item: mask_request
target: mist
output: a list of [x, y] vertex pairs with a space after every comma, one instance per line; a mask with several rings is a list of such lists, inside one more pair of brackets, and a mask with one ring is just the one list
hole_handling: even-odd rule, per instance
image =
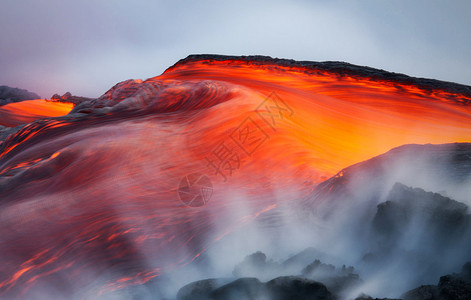
[[[412, 145], [393, 150], [379, 158], [360, 164], [360, 168], [341, 171], [348, 176], [343, 190], [323, 195], [323, 186], [318, 187], [309, 197], [301, 199], [295, 196], [275, 197], [277, 207], [258, 216], [254, 221], [241, 226], [222, 239], [218, 239], [220, 232], [210, 237], [208, 241], [217, 240], [198, 262], [189, 265], [169, 276], [171, 285], [165, 284], [168, 290], [165, 296], [171, 298], [179, 288], [194, 281], [210, 278], [218, 278], [220, 287], [240, 277], [257, 278], [263, 283], [281, 276], [299, 276], [329, 283], [334, 275], [342, 277], [342, 268], [353, 266], [352, 274], [359, 274], [359, 279], [339, 293], [340, 299], [352, 299], [363, 294], [379, 297], [399, 298], [408, 291], [419, 286], [435, 284], [443, 275], [460, 271], [463, 264], [471, 259], [469, 236], [471, 229], [469, 210], [469, 190], [471, 179], [469, 175], [464, 177], [457, 171], [456, 156], [470, 153], [470, 145], [449, 144], [445, 145]], [[224, 221], [236, 219], [248, 212], [248, 205], [256, 200], [248, 194], [233, 196], [238, 193], [229, 189], [225, 196], [231, 203], [223, 214]], [[394, 235], [389, 234], [393, 224], [404, 221], [400, 215], [390, 215], [393, 219], [387, 220], [381, 210], [387, 200], [391, 203], [406, 203], [404, 212], [409, 221]], [[306, 268], [317, 259], [326, 266], [310, 273], [306, 273]], [[255, 256], [247, 260], [246, 256], [251, 255], [261, 251], [266, 257]], [[466, 165], [461, 167], [468, 175], [470, 166], [468, 159]], [[214, 218], [215, 228], [221, 228], [217, 221], [222, 219]], [[326, 182], [332, 186], [339, 187], [338, 183]], [[296, 258], [294, 263], [286, 263], [291, 259]], [[437, 216], [446, 220], [437, 220]]]
[[79, 103], [66, 116], [38, 119], [18, 127], [7, 128], [5, 138], [0, 145], [0, 254], [4, 267], [0, 272], [0, 294], [12, 298], [22, 295], [55, 299], [70, 298], [127, 299], [132, 297], [183, 300], [181, 294], [208, 277], [216, 295], [230, 295], [237, 286], [247, 284], [267, 298], [293, 284], [341, 299], [352, 299], [364, 293], [380, 297], [398, 297], [421, 284], [434, 284], [443, 275], [458, 271], [469, 258], [469, 215], [470, 145], [453, 141], [467, 141], [471, 130], [468, 87], [433, 80], [429, 81], [341, 63], [322, 64], [275, 60], [268, 57], [228, 57], [214, 56], [192, 56], [180, 62], [163, 75], [145, 81], [129, 80], [120, 83], [97, 99], [78, 99]]

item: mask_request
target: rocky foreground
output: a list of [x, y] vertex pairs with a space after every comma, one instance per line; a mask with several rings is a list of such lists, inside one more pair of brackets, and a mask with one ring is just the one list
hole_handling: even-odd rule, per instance
[[[337, 268], [316, 260], [311, 264], [305, 267], [299, 275], [294, 276], [280, 276], [267, 281], [262, 281], [255, 277], [242, 277], [237, 279], [221, 278], [215, 278], [202, 280], [191, 283], [181, 288], [177, 295], [177, 300], [211, 300], [250, 299], [255, 300], [259, 299], [282, 300], [290, 299], [305, 300], [329, 300], [344, 299], [342, 292], [356, 286], [360, 286], [364, 281], [355, 273], [353, 267], [345, 267]], [[437, 285], [424, 285], [408, 291], [402, 295], [400, 299], [407, 300], [464, 300], [471, 299], [471, 262], [467, 262], [463, 267], [460, 273], [455, 273], [441, 277]], [[234, 274], [244, 274], [244, 269], [248, 268], [258, 272], [266, 272], [269, 268], [290, 267], [296, 263], [296, 258], [285, 261], [281, 266], [266, 260], [266, 256], [260, 251], [249, 256], [239, 265], [234, 269]], [[387, 300], [392, 298], [373, 298], [362, 293], [354, 300]], [[314, 249], [309, 249], [298, 255], [314, 254]]]
[[[471, 217], [468, 213], [467, 205], [438, 193], [428, 192], [419, 188], [413, 188], [400, 183], [395, 183], [385, 200], [377, 205], [373, 218], [362, 227], [363, 231], [369, 232], [369, 252], [365, 253], [360, 263], [361, 269], [370, 271], [370, 277], [362, 278], [362, 272], [350, 266], [337, 266], [321, 262], [325, 259], [329, 261], [329, 255], [313, 248], [309, 248], [281, 262], [268, 259], [264, 253], [257, 252], [248, 256], [240, 263], [234, 267], [233, 278], [214, 278], [193, 282], [181, 288], [177, 295], [177, 300], [262, 299], [354, 299], [359, 300], [392, 298], [373, 298], [362, 293], [364, 287], [372, 281], [371, 272], [380, 272], [382, 267], [389, 266], [388, 261], [403, 267], [402, 272], [397, 273], [397, 279], [410, 278], [411, 283], [427, 281], [426, 273], [432, 274], [446, 263], [454, 251], [468, 254], [471, 247], [467, 237], [471, 232]], [[437, 285], [423, 285], [407, 290], [397, 290], [398, 299], [411, 300], [438, 300], [471, 299], [471, 261], [462, 266], [461, 272], [439, 277]], [[410, 277], [411, 272], [425, 275], [419, 279], [415, 276]], [[465, 254], [461, 259], [470, 256]]]

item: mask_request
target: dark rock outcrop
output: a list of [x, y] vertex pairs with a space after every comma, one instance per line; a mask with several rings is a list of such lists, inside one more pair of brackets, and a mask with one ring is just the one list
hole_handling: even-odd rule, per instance
[[360, 202], [360, 198], [366, 201], [380, 199], [383, 191], [390, 189], [395, 182], [402, 182], [407, 183], [416, 178], [439, 179], [443, 186], [439, 186], [443, 191], [451, 184], [462, 184], [471, 178], [471, 143], [452, 143], [436, 145], [429, 144], [423, 145], [411, 144], [394, 148], [383, 154], [343, 169], [333, 177], [319, 184], [306, 199], [306, 204], [319, 203], [329, 203], [336, 204], [342, 201], [338, 199], [349, 199]]
[[95, 99], [96, 98], [92, 98], [77, 96], [72, 95], [70, 92], [66, 92], [65, 94], [61, 96], [57, 94], [55, 94], [50, 98], [53, 100], [59, 102], [73, 103], [73, 104], [77, 105], [86, 101], [90, 101]]
[[438, 300], [440, 299], [438, 287], [433, 285], [425, 285], [414, 289], [410, 291], [403, 295], [404, 299], [409, 300]]
[[210, 299], [210, 293], [217, 289], [228, 282], [228, 280], [220, 279], [207, 279], [203, 280], [197, 281], [186, 285], [179, 290], [177, 294], [177, 299], [182, 300], [205, 300]]
[[399, 299], [383, 298], [373, 298], [370, 296], [366, 295], [362, 295], [354, 299], [357, 300], [401, 300]]
[[238, 277], [253, 276], [262, 277], [266, 273], [272, 273], [278, 271], [279, 265], [272, 261], [267, 261], [267, 258], [265, 254], [259, 251], [246, 257], [242, 262], [235, 266], [233, 273], [234, 276]]
[[362, 282], [359, 275], [354, 273], [354, 267], [346, 267], [345, 265], [338, 269], [334, 266], [329, 264], [325, 264], [319, 261], [320, 260], [315, 260], [314, 262], [305, 267], [302, 271], [302, 275], [307, 278], [315, 280], [321, 282], [326, 285], [326, 287], [336, 295], [341, 295], [345, 291], [356, 286], [360, 285]]
[[303, 300], [314, 299], [322, 300], [336, 299], [329, 291], [326, 286], [319, 282], [299, 277], [291, 276], [287, 276], [285, 277], [278, 277], [266, 283], [267, 294], [269, 295], [268, 299], [279, 300], [285, 300], [292, 299]]
[[269, 64], [286, 67], [299, 67], [304, 69], [308, 72], [325, 71], [338, 74], [338, 76], [344, 76], [348, 75], [362, 77], [367, 77], [371, 79], [380, 81], [385, 80], [393, 80], [396, 82], [404, 84], [412, 84], [416, 85], [420, 88], [429, 91], [439, 88], [451, 93], [459, 93], [467, 96], [471, 96], [471, 87], [466, 85], [459, 84], [432, 79], [418, 78], [411, 77], [404, 74], [396, 73], [374, 68], [356, 65], [344, 62], [330, 61], [323, 62], [305, 61], [299, 61], [288, 59], [273, 58], [268, 56], [257, 55], [243, 56], [234, 56], [210, 54], [194, 54], [180, 60], [172, 66], [168, 68], [165, 72], [169, 71], [182, 65], [197, 61], [222, 61], [235, 60], [243, 62], [247, 64]]
[[[354, 273], [354, 268], [343, 266], [339, 268], [329, 264], [325, 264], [318, 260], [299, 268], [301, 262], [312, 261], [312, 255], [319, 252], [311, 247], [285, 260], [282, 264], [269, 260], [266, 255], [259, 251], [248, 256], [234, 268], [233, 274], [237, 277], [243, 277], [230, 282], [226, 279], [207, 279], [191, 283], [180, 289], [177, 296], [178, 300], [195, 299], [204, 300], [227, 299], [312, 299], [340, 299], [348, 289], [357, 286], [362, 282], [358, 274]], [[269, 278], [265, 283], [260, 280], [267, 280], [262, 278]], [[290, 273], [294, 269], [298, 270]]]
[[435, 282], [441, 275], [450, 273], [471, 258], [471, 218], [466, 204], [468, 191], [471, 180], [471, 143], [456, 143], [437, 145], [405, 145], [391, 150], [384, 154], [344, 169], [332, 178], [318, 185], [305, 202], [306, 208], [317, 206], [312, 212], [312, 218], [334, 223], [339, 222], [334, 232], [339, 235], [334, 239], [346, 241], [344, 245], [356, 245], [355, 250], [360, 259], [358, 267], [365, 271], [361, 278], [368, 280], [368, 274], [381, 274], [386, 278], [400, 272], [408, 276], [388, 284], [388, 295], [393, 295], [396, 290], [400, 293], [411, 288]]
[[390, 192], [386, 202], [379, 204], [377, 212], [373, 220], [373, 228], [384, 248], [391, 248], [400, 243], [399, 239], [403, 238], [407, 231], [415, 231], [414, 237], [423, 243], [427, 243], [436, 250], [444, 248], [453, 243], [459, 242], [469, 231], [471, 222], [471, 218], [467, 213], [468, 207], [464, 204], [441, 195], [437, 193], [427, 192], [422, 189], [408, 187], [400, 183], [396, 183]]
[[261, 299], [266, 293], [265, 289], [265, 285], [256, 278], [240, 278], [219, 288], [214, 290], [209, 293], [209, 299], [219, 300], [226, 299], [224, 300], [251, 299]]
[[195, 282], [184, 287], [177, 293], [177, 300], [260, 300], [264, 299], [277, 300], [287, 300], [291, 299], [302, 300], [332, 300], [336, 299], [329, 291], [326, 286], [318, 282], [304, 278], [293, 276], [282, 276], [264, 283], [255, 278], [241, 278], [216, 288], [217, 284], [217, 280], [211, 279]]
[[18, 102], [26, 100], [38, 99], [41, 97], [40, 96], [32, 92], [30, 92], [24, 89], [14, 88], [6, 86], [0, 86], [0, 106], [10, 103], [14, 102]]
[[409, 291], [403, 295], [404, 300], [467, 300], [471, 299], [471, 262], [467, 262], [463, 267], [461, 273], [442, 276], [440, 279], [438, 285], [433, 285], [423, 286]]
[[[397, 182], [390, 192], [385, 201], [377, 206], [377, 211], [371, 223], [371, 232], [369, 240], [369, 251], [363, 258], [363, 263], [368, 267], [378, 271], [388, 266], [410, 277], [408, 281], [410, 287], [428, 284], [470, 259], [471, 245], [469, 238], [471, 231], [471, 217], [468, 213], [468, 207], [462, 203], [436, 193], [427, 192], [422, 189], [408, 187]], [[435, 295], [435, 289], [425, 286], [415, 292], [423, 295]]]

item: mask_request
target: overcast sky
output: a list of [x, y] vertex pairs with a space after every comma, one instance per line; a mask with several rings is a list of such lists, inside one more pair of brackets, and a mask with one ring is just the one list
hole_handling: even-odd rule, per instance
[[471, 85], [471, 1], [439, 1], [431, 0], [383, 1], [379, 0], [361, 1], [301, 1], [215, 1], [95, 0], [0, 0], [0, 84], [27, 89], [49, 98], [55, 93], [62, 94], [69, 91], [76, 95], [92, 97], [100, 96], [116, 83], [131, 78], [144, 79], [158, 75], [178, 60], [194, 53], [209, 53], [239, 55], [261, 54], [275, 57], [317, 61], [345, 61], [415, 76], [440, 79]]

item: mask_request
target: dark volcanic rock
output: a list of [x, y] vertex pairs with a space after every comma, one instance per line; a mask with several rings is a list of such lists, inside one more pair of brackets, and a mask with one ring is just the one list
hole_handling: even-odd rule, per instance
[[[308, 248], [280, 264], [268, 259], [266, 255], [259, 251], [248, 256], [239, 264], [235, 268], [233, 273], [237, 276], [247, 275], [231, 282], [226, 279], [209, 279], [191, 283], [180, 289], [177, 296], [178, 300], [195, 299], [203, 300], [228, 299], [311, 299], [335, 299], [344, 297], [346, 292], [351, 288], [359, 285], [362, 281], [358, 274], [354, 273], [354, 268], [343, 266], [339, 268], [329, 264], [324, 264], [319, 259], [309, 264], [304, 263], [304, 268], [291, 273], [283, 268], [294, 265], [298, 267], [303, 262], [312, 259], [311, 255], [319, 252], [312, 248]], [[258, 274], [270, 280], [263, 284]], [[276, 274], [290, 274], [290, 276], [281, 276]]]
[[264, 283], [255, 278], [241, 278], [216, 288], [220, 283], [214, 279], [209, 279], [192, 283], [180, 289], [177, 295], [177, 300], [260, 300], [264, 299], [277, 300], [302, 300], [306, 299], [313, 300], [332, 300], [336, 299], [329, 291], [326, 286], [318, 282], [304, 278], [293, 276], [282, 276]]
[[323, 300], [336, 299], [329, 291], [326, 286], [319, 282], [303, 278], [292, 276], [285, 276], [276, 278], [266, 283], [267, 294], [269, 295], [268, 299], [277, 300], [285, 300], [292, 299], [294, 300], [315, 299]]
[[399, 299], [383, 298], [373, 298], [370, 296], [366, 295], [362, 295], [354, 299], [357, 300], [401, 300]]
[[210, 298], [208, 299], [221, 300], [228, 300], [261, 299], [265, 293], [265, 285], [255, 278], [240, 278], [213, 291], [209, 294]]
[[238, 277], [251, 276], [255, 275], [259, 276], [265, 272], [275, 263], [267, 262], [265, 254], [259, 251], [252, 254], [246, 257], [245, 257], [244, 261], [235, 266], [233, 273], [234, 276]]
[[180, 289], [177, 294], [177, 299], [182, 300], [202, 300], [211, 299], [209, 295], [210, 293], [228, 282], [230, 280], [218, 279], [205, 279], [207, 280], [202, 280], [190, 283], [181, 288]]
[[390, 192], [387, 201], [378, 205], [378, 209], [373, 221], [373, 228], [380, 238], [383, 247], [391, 248], [398, 244], [398, 239], [401, 239], [408, 230], [412, 230], [416, 231], [415, 238], [437, 249], [445, 247], [462, 239], [464, 234], [469, 233], [470, 218], [467, 213], [468, 207], [464, 204], [443, 196], [439, 194], [425, 191], [419, 188], [410, 188], [400, 183], [396, 183]]
[[17, 132], [22, 128], [25, 126], [23, 125], [22, 125], [14, 127], [5, 127], [0, 125], [0, 145], [8, 136]]
[[469, 277], [466, 278], [458, 275], [448, 275], [440, 278], [439, 282], [438, 287], [440, 294], [440, 299], [458, 300], [462, 300], [471, 299], [471, 281]]
[[248, 64], [270, 64], [288, 67], [301, 67], [311, 72], [322, 71], [327, 71], [338, 74], [338, 76], [343, 76], [347, 75], [354, 76], [367, 77], [374, 80], [393, 80], [396, 82], [404, 84], [413, 84], [424, 90], [429, 91], [439, 88], [450, 93], [458, 93], [467, 96], [471, 96], [471, 87], [466, 85], [459, 84], [431, 79], [417, 78], [398, 73], [388, 72], [384, 70], [363, 66], [359, 66], [344, 62], [329, 61], [325, 62], [301, 61], [297, 61], [290, 59], [284, 59], [274, 58], [267, 56], [256, 55], [246, 56], [232, 56], [209, 54], [193, 54], [179, 61], [175, 64], [167, 69], [166, 72], [178, 66], [195, 61], [217, 61], [236, 60], [244, 62]]
[[357, 286], [363, 282], [358, 275], [354, 273], [354, 268], [343, 266], [337, 269], [334, 265], [322, 263], [317, 257], [322, 254], [313, 248], [309, 248], [291, 257], [280, 264], [268, 259], [265, 254], [259, 251], [248, 256], [234, 268], [233, 275], [237, 277], [255, 277], [261, 280], [269, 280], [275, 277], [280, 276], [296, 275], [306, 279], [320, 282], [325, 285], [334, 295], [339, 296], [350, 288]]
[[314, 248], [310, 247], [292, 256], [281, 263], [281, 267], [285, 270], [287, 270], [292, 273], [301, 273], [306, 266], [311, 263], [317, 259], [322, 260], [328, 256], [324, 253]]
[[40, 96], [36, 94], [23, 89], [14, 88], [6, 86], [0, 86], [0, 106], [3, 105], [14, 102], [19, 102], [25, 100], [29, 100], [38, 99], [41, 97]]
[[[414, 274], [408, 281], [410, 287], [432, 283], [441, 275], [448, 272], [470, 258], [471, 248], [471, 241], [469, 237], [471, 233], [471, 216], [467, 213], [468, 207], [464, 204], [441, 195], [437, 193], [427, 192], [419, 188], [413, 188], [397, 183], [390, 192], [385, 202], [378, 205], [372, 224], [369, 252], [364, 258], [364, 263], [378, 271], [388, 266], [406, 274]], [[434, 288], [424, 286], [414, 292], [419, 295], [431, 295], [431, 300], [435, 294]]]
[[[358, 267], [363, 270], [362, 278], [368, 281], [371, 274], [378, 280], [388, 280], [389, 276], [406, 275], [388, 283], [385, 295], [391, 296], [418, 286], [431, 284], [437, 281], [440, 276], [450, 273], [471, 258], [471, 217], [465, 204], [469, 199], [469, 188], [471, 181], [471, 143], [455, 143], [438, 145], [405, 145], [391, 150], [384, 154], [346, 168], [330, 179], [318, 185], [310, 195], [305, 198], [305, 208], [313, 207], [311, 218], [339, 224], [333, 232], [338, 235], [337, 240], [343, 242], [345, 246], [355, 245], [354, 253], [359, 255]], [[329, 288], [328, 282], [319, 280]]]
[[336, 175], [318, 185], [306, 199], [307, 204], [316, 203], [338, 203], [340, 199], [350, 199], [354, 201], [361, 199], [365, 201], [379, 199], [384, 191], [390, 189], [395, 182], [402, 182], [407, 184], [411, 181], [423, 178], [427, 181], [433, 179], [440, 189], [445, 190], [452, 184], [461, 184], [471, 179], [471, 143], [452, 143], [448, 144], [434, 145], [429, 144], [423, 145], [405, 145], [392, 149], [386, 153], [343, 169]]
[[314, 262], [305, 267], [302, 271], [302, 276], [310, 279], [318, 281], [324, 284], [333, 294], [337, 296], [341, 296], [343, 292], [353, 287], [360, 285], [362, 282], [359, 275], [354, 273], [354, 267], [346, 267], [345, 265], [338, 269], [334, 266], [329, 264], [325, 264], [319, 261], [320, 260], [315, 260]]
[[438, 285], [423, 286], [409, 291], [403, 295], [404, 300], [467, 300], [471, 299], [471, 262], [467, 262], [463, 267], [461, 273], [442, 276], [439, 281]]
[[412, 290], [403, 295], [404, 300], [438, 300], [440, 299], [438, 287], [433, 285], [425, 285]]
[[50, 98], [58, 102], [61, 102], [72, 103], [76, 105], [89, 101], [95, 100], [95, 98], [91, 98], [78, 96], [74, 96], [69, 92], [68, 92], [61, 96], [57, 94], [55, 94]]
[[324, 264], [319, 261], [321, 260], [315, 260], [315, 261], [307, 266], [302, 270], [302, 274], [306, 276], [308, 276], [314, 273], [327, 274], [333, 274], [335, 271], [335, 266], [328, 264]]

